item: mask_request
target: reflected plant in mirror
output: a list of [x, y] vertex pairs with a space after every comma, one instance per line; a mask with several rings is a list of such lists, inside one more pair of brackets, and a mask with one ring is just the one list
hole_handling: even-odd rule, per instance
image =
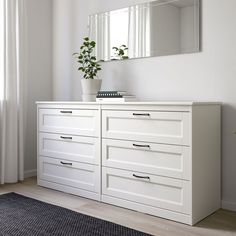
[[200, 49], [199, 44], [200, 39], [199, 32], [200, 21], [199, 17], [200, 5], [200, 0], [157, 0], [131, 6], [121, 9], [95, 14], [89, 16], [89, 37], [96, 41], [97, 43], [96, 55], [99, 60], [107, 61], [115, 59], [119, 57], [124, 59], [117, 54], [114, 58], [114, 49], [119, 53], [119, 45], [124, 45], [128, 48], [127, 52], [127, 59], [146, 57], [161, 56], [179, 54], [192, 53], [199, 52]]
[[115, 47], [111, 48], [114, 50], [114, 58], [113, 56], [111, 60], [122, 60], [129, 59], [128, 55], [127, 57], [128, 47], [126, 45], [122, 45], [118, 48], [119, 47]]

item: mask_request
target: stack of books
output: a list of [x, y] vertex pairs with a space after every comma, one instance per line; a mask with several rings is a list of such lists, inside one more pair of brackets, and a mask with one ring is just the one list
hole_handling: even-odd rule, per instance
[[97, 93], [96, 100], [96, 101], [101, 102], [128, 102], [137, 101], [136, 97], [133, 95], [131, 95], [124, 91], [100, 91]]

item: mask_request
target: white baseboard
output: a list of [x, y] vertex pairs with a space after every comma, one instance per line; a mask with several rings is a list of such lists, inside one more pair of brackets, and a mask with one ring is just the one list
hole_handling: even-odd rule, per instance
[[222, 201], [222, 208], [228, 210], [232, 211], [236, 211], [236, 202]]
[[32, 177], [37, 176], [37, 169], [32, 169], [34, 170], [28, 170], [24, 172], [24, 178], [28, 178]]

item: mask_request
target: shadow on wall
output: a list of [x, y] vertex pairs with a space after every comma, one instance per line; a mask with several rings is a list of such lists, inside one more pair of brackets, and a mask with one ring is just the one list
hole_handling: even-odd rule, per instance
[[[222, 180], [229, 179], [227, 180], [231, 179], [234, 183], [235, 187], [233, 190], [231, 187], [231, 192], [226, 193], [227, 190], [229, 190], [232, 183], [228, 183], [229, 187], [224, 181], [224, 186], [222, 183], [222, 191], [226, 195], [227, 193], [227, 200], [223, 194], [222, 198], [223, 200], [230, 203], [236, 202], [236, 199], [232, 199], [234, 198], [232, 197], [236, 195], [235, 172], [235, 166], [231, 164], [236, 157], [236, 108], [235, 104], [223, 104], [222, 107], [222, 139], [221, 143], [222, 147], [221, 154], [222, 152]], [[230, 199], [229, 195], [230, 196], [231, 194], [232, 198]], [[235, 223], [236, 221], [236, 215], [235, 217]], [[234, 129], [231, 128], [234, 127]]]
[[[126, 91], [130, 92], [129, 80], [126, 78], [130, 77], [134, 77], [131, 70], [129, 68], [127, 61], [109, 61], [111, 62], [106, 62], [102, 64], [102, 67], [103, 69], [99, 76], [103, 81], [102, 84], [102, 90], [115, 90]], [[122, 71], [119, 66], [117, 66], [118, 63], [122, 64]], [[103, 79], [105, 78], [110, 78], [108, 79]]]

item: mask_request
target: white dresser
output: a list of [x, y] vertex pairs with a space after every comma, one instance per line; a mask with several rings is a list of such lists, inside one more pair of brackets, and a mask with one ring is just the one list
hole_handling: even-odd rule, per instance
[[220, 208], [220, 184], [221, 180], [220, 153], [220, 103], [174, 102], [161, 102], [105, 103], [59, 102], [38, 102], [38, 185], [51, 188], [89, 198], [169, 219], [192, 225]]

